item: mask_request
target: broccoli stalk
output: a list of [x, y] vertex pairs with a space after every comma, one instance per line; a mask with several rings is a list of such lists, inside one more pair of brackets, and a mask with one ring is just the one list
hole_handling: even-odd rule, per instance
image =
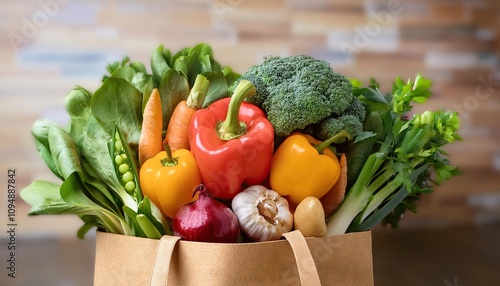
[[[429, 96], [430, 81], [422, 79], [419, 74], [414, 82], [405, 83], [398, 79], [394, 85], [392, 100], [374, 111], [380, 111], [383, 122], [379, 123], [387, 130], [382, 143], [373, 145], [366, 145], [370, 152], [354, 184], [349, 190], [342, 204], [328, 221], [327, 228], [330, 235], [342, 234], [348, 231], [360, 231], [369, 229], [386, 217], [409, 196], [424, 192], [415, 182], [429, 181], [436, 185], [458, 173], [457, 168], [453, 166], [445, 159], [446, 153], [440, 149], [443, 145], [461, 139], [456, 132], [459, 128], [458, 115], [454, 112], [439, 111], [435, 112], [427, 111], [422, 114], [416, 114], [410, 121], [402, 118], [411, 108], [410, 101], [424, 102]], [[379, 103], [385, 101], [384, 96], [373, 90], [365, 89], [363, 101], [371, 99]], [[436, 179], [430, 178], [427, 170], [432, 167], [438, 175]], [[388, 106], [391, 111], [391, 116], [385, 116]]]

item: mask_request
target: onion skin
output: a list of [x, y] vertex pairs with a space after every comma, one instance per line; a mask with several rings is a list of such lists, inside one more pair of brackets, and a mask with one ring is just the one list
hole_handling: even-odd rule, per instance
[[240, 229], [237, 217], [227, 206], [220, 202], [209, 197], [206, 191], [205, 186], [201, 184], [196, 188], [195, 193], [199, 192], [198, 200], [182, 207], [175, 216], [173, 220], [173, 229], [174, 235], [179, 236], [183, 239], [191, 241], [204, 242], [229, 243], [233, 243], [237, 241]]

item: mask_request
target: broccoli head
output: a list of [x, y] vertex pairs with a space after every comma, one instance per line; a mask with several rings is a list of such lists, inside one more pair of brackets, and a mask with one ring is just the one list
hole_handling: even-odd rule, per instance
[[[327, 62], [305, 55], [267, 58], [262, 64], [253, 66], [240, 78], [253, 82], [257, 90], [256, 94], [246, 99], [262, 108], [266, 113], [269, 120], [275, 128], [275, 133], [279, 136], [285, 136], [298, 129], [302, 129], [311, 124], [318, 123], [333, 114], [342, 114], [351, 104], [354, 98], [350, 81], [344, 76], [334, 72]], [[239, 81], [238, 79], [229, 89], [230, 95]]]

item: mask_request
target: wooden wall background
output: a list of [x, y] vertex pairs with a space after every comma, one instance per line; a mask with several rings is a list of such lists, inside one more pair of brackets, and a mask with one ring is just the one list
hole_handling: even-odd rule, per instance
[[[30, 133], [31, 124], [39, 117], [50, 118], [64, 125], [67, 119], [63, 105], [64, 95], [76, 84], [93, 91], [97, 88], [106, 64], [128, 54], [132, 60], [148, 62], [151, 53], [160, 43], [173, 50], [200, 42], [212, 44], [217, 60], [240, 72], [270, 55], [310, 54], [330, 62], [337, 71], [366, 81], [374, 75], [387, 91], [395, 76], [414, 77], [418, 71], [434, 80], [434, 97], [424, 106], [417, 106], [416, 110], [446, 108], [460, 111], [462, 122], [461, 134], [465, 140], [447, 148], [454, 163], [462, 169], [463, 175], [444, 184], [419, 203], [419, 214], [406, 216], [401, 227], [433, 226], [456, 224], [480, 224], [500, 221], [500, 129], [498, 124], [500, 109], [500, 2], [495, 0], [393, 0], [340, 0], [284, 1], [244, 0], [132, 1], [128, 0], [100, 1], [67, 0], [15, 1], [0, 0], [0, 123], [0, 147], [2, 183], [8, 168], [16, 168], [18, 175], [18, 191], [35, 179], [55, 180], [38, 157]], [[27, 206], [18, 198], [18, 216], [25, 234], [57, 233], [74, 235], [80, 223], [73, 218], [26, 218]]]

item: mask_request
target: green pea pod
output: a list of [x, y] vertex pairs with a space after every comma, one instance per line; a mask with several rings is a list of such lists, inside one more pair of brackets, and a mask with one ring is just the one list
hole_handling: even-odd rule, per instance
[[140, 202], [143, 198], [140, 186], [137, 166], [131, 150], [123, 133], [114, 121], [113, 124], [113, 135], [108, 143], [109, 152], [114, 162], [115, 173], [126, 191], [130, 194], [135, 195], [136, 201]]

